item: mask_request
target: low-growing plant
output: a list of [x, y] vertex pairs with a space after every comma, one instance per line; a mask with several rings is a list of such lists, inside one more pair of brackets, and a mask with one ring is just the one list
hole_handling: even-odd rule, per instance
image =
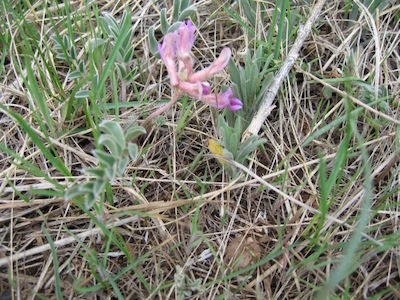
[[226, 117], [229, 125], [233, 127], [237, 118], [242, 118], [242, 128], [245, 128], [250, 123], [251, 119], [258, 109], [260, 103], [268, 87], [273, 79], [273, 74], [269, 68], [271, 62], [273, 57], [271, 53], [268, 57], [264, 52], [262, 46], [259, 46], [252, 56], [249, 49], [245, 58], [244, 66], [237, 66], [232, 59], [230, 61], [228, 65], [228, 69], [232, 83], [232, 88], [235, 95], [242, 100], [243, 106], [241, 110], [235, 113], [227, 112]]
[[78, 199], [82, 199], [85, 207], [89, 210], [94, 204], [96, 199], [102, 198], [106, 185], [113, 182], [118, 174], [120, 177], [124, 172], [126, 167], [129, 162], [129, 158], [133, 163], [137, 160], [139, 153], [138, 145], [129, 141], [136, 138], [145, 132], [144, 128], [140, 126], [132, 126], [124, 133], [120, 125], [116, 121], [104, 120], [99, 126], [102, 133], [98, 139], [98, 147], [94, 152], [94, 156], [98, 159], [99, 163], [97, 167], [91, 168], [85, 168], [84, 173], [93, 178], [85, 183], [77, 183], [66, 191], [65, 196], [65, 200]]
[[221, 141], [218, 142], [212, 139], [209, 140], [209, 148], [212, 153], [217, 156], [218, 160], [227, 172], [230, 177], [233, 178], [237, 177], [240, 173], [238, 169], [229, 163], [229, 160], [233, 160], [243, 165], [247, 165], [247, 160], [252, 151], [267, 141], [256, 136], [252, 136], [241, 142], [242, 131], [241, 124], [241, 120], [237, 117], [233, 127], [229, 126], [229, 125], [221, 114], [218, 119], [218, 126], [221, 136]]
[[224, 93], [212, 93], [210, 84], [206, 81], [222, 71], [227, 65], [231, 56], [231, 50], [227, 47], [223, 48], [218, 58], [209, 66], [195, 72], [193, 66], [194, 62], [191, 50], [193, 46], [196, 28], [190, 19], [183, 22], [180, 22], [178, 27], [173, 31], [167, 33], [164, 37], [162, 43], [157, 45], [158, 52], [169, 74], [172, 93], [170, 102], [158, 109], [147, 117], [142, 123], [145, 125], [170, 108], [175, 104], [179, 97], [186, 95], [206, 103], [211, 106], [218, 109], [228, 108], [232, 111], [236, 111], [242, 109], [242, 101], [238, 98], [234, 97], [232, 89], [228, 88]]
[[[78, 79], [86, 72], [86, 68], [83, 60], [78, 59], [77, 50], [75, 43], [71, 39], [68, 35], [61, 36], [59, 35], [52, 35], [51, 38], [54, 43], [53, 48], [56, 54], [56, 58], [67, 62], [70, 71], [68, 75], [68, 80], [71, 81]], [[75, 96], [76, 98], [80, 98], [79, 93], [81, 92], [77, 92]], [[83, 92], [80, 93], [84, 94]]]

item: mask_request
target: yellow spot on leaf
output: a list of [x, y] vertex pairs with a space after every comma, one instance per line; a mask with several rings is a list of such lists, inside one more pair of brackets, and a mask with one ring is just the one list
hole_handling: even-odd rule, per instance
[[226, 164], [226, 161], [220, 158], [224, 156], [223, 151], [223, 147], [219, 145], [218, 144], [215, 140], [211, 139], [209, 139], [209, 148], [210, 152], [216, 156], [217, 156], [218, 161], [223, 165]]

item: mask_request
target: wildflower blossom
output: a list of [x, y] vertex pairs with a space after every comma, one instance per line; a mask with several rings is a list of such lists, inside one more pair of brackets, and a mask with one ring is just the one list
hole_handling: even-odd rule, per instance
[[196, 72], [193, 72], [193, 59], [191, 51], [194, 43], [194, 39], [195, 27], [190, 20], [182, 22], [178, 29], [165, 35], [161, 44], [158, 45], [158, 50], [162, 60], [165, 65], [170, 78], [171, 85], [174, 91], [171, 101], [148, 116], [142, 123], [146, 124], [160, 114], [174, 105], [180, 95], [184, 94], [204, 102], [213, 107], [220, 109], [228, 107], [231, 111], [236, 111], [242, 109], [242, 103], [240, 99], [233, 97], [232, 89], [228, 88], [225, 92], [219, 94], [211, 93], [211, 87], [207, 80], [223, 70], [227, 65], [231, 56], [231, 50], [227, 47], [222, 50], [218, 58], [209, 66]]
[[193, 60], [191, 50], [194, 43], [194, 37], [195, 27], [190, 20], [182, 23], [177, 30], [164, 36], [163, 42], [158, 47], [161, 57], [167, 69], [172, 87], [177, 91], [204, 102], [216, 108], [221, 109], [227, 107], [233, 112], [242, 108], [242, 103], [240, 99], [233, 97], [232, 89], [230, 88], [225, 92], [221, 94], [212, 94], [210, 84], [206, 81], [211, 78], [216, 74], [222, 71], [227, 65], [231, 56], [231, 50], [228, 48], [224, 48], [217, 59], [209, 66], [193, 73]]

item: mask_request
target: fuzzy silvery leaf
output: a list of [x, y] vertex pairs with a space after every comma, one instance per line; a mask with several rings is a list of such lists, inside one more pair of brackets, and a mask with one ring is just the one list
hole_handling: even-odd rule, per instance
[[109, 36], [111, 35], [110, 26], [108, 23], [108, 19], [106, 17], [102, 16], [101, 15], [100, 20], [102, 27], [100, 27], [104, 30], [102, 30], [104, 34], [104, 35]]
[[124, 79], [127, 77], [127, 73], [125, 64], [117, 63], [116, 64], [116, 65], [118, 69], [119, 76]]
[[124, 172], [129, 162], [129, 160], [128, 156], [123, 157], [119, 162], [118, 169], [119, 176], [120, 174], [121, 176]]
[[161, 26], [161, 32], [165, 35], [167, 33], [169, 26], [166, 15], [166, 10], [164, 7], [161, 11], [161, 16], [160, 20]]
[[242, 7], [243, 12], [250, 23], [253, 27], [256, 25], [256, 13], [254, 9], [251, 6], [249, 2], [249, 1], [254, 2], [253, 0], [240, 0], [239, 2]]
[[117, 166], [118, 165], [114, 164], [113, 165], [104, 169], [105, 171], [106, 177], [110, 180], [108, 181], [112, 182], [116, 176], [117, 172]]
[[97, 178], [103, 178], [105, 175], [105, 173], [103, 169], [101, 168], [86, 168], [84, 171], [84, 173], [90, 176], [95, 176]]
[[88, 193], [93, 193], [93, 187], [94, 183], [92, 182], [86, 182], [84, 183], [79, 185], [78, 189], [82, 192], [87, 194]]
[[100, 123], [99, 127], [101, 131], [109, 134], [114, 137], [122, 145], [126, 144], [125, 143], [125, 136], [123, 131], [119, 123], [109, 120], [104, 120]]
[[241, 93], [242, 97], [241, 100], [243, 101], [244, 107], [248, 107], [247, 93], [247, 89], [246, 80], [245, 70], [243, 67], [239, 66], [239, 70], [240, 77], [239, 88], [241, 89]]
[[181, 0], [180, 3], [181, 1], [180, 6], [180, 11], [182, 11], [191, 5], [191, 0]]
[[181, 25], [183, 23], [179, 22], [176, 22], [170, 26], [168, 30], [168, 33], [176, 31]]
[[229, 160], [234, 160], [234, 156], [233, 155], [230, 151], [225, 148], [224, 147], [222, 151], [223, 153], [223, 157]]
[[81, 77], [82, 75], [83, 74], [79, 71], [74, 71], [70, 73], [68, 77], [68, 81], [71, 81]]
[[57, 43], [55, 43], [55, 45], [53, 47], [54, 50], [60, 51], [61, 50], [62, 51], [63, 50], [63, 46], [61, 44]]
[[103, 17], [101, 17], [101, 20], [104, 20], [104, 27], [107, 27], [110, 31], [112, 27], [113, 29], [113, 30], [117, 32], [119, 31], [119, 27], [117, 22], [113, 16], [109, 13], [107, 12], [103, 12]]
[[70, 50], [70, 56], [72, 60], [76, 60], [77, 58], [76, 49], [73, 45]]
[[[228, 72], [229, 72], [232, 83], [236, 84], [240, 84], [240, 75], [239, 70], [232, 58], [231, 58], [228, 64]], [[240, 96], [239, 94], [238, 96]]]
[[259, 146], [265, 143], [266, 141], [265, 139], [261, 139], [255, 136], [252, 136], [245, 140], [246, 141], [242, 144], [241, 144], [239, 152], [237, 156], [238, 162], [243, 163], [247, 159], [249, 154]]
[[133, 160], [131, 161], [136, 161], [136, 158], [137, 160], [139, 154], [139, 150], [137, 144], [132, 143], [128, 143], [128, 150], [130, 157]]
[[65, 191], [64, 197], [66, 200], [70, 200], [77, 197], [81, 196], [85, 194], [86, 193], [80, 190], [78, 185], [75, 185]]
[[148, 31], [148, 35], [149, 47], [150, 52], [154, 55], [158, 53], [158, 44], [154, 34], [154, 26], [151, 26]]
[[88, 41], [87, 46], [90, 52], [91, 51], [92, 51], [98, 47], [103, 45], [104, 43], [105, 45], [105, 40], [101, 38], [93, 38]]
[[91, 209], [91, 208], [93, 205], [95, 201], [95, 197], [94, 194], [90, 193], [88, 195], [87, 193], [84, 199], [84, 203], [83, 201], [85, 207], [87, 210]]
[[133, 46], [129, 47], [127, 51], [126, 51], [124, 56], [123, 58], [123, 62], [128, 63], [130, 63], [132, 60], [134, 52]]
[[69, 50], [71, 46], [71, 43], [67, 35], [64, 35], [63, 38], [63, 42], [65, 49]]
[[75, 95], [75, 98], [79, 99], [88, 98], [89, 96], [89, 91], [87, 90], [82, 90], [78, 91]]
[[179, 14], [178, 21], [182, 21], [189, 17], [190, 16], [196, 13], [197, 10], [196, 10], [195, 6], [190, 6], [185, 9]]
[[84, 67], [84, 63], [83, 62], [79, 62], [78, 66], [78, 70], [82, 73], [84, 73], [85, 69]]
[[113, 45], [114, 42], [113, 41], [117, 39], [118, 39], [120, 33], [119, 29], [113, 28], [115, 27], [110, 27], [111, 35], [111, 37], [114, 39], [111, 39]]
[[106, 182], [103, 180], [96, 180], [95, 182], [94, 180], [93, 189], [93, 193], [95, 197], [97, 197], [103, 192]]
[[[130, 28], [126, 36], [123, 41], [122, 46], [121, 44], [121, 49], [124, 51], [126, 51], [131, 44], [132, 34], [133, 34], [133, 30], [134, 29]], [[131, 27], [131, 25], [128, 26]]]
[[177, 21], [180, 12], [181, 4], [181, 0], [174, 0], [173, 3], [173, 20]]
[[131, 17], [129, 11], [125, 9], [123, 13], [123, 15], [120, 23], [120, 27], [123, 28], [125, 26], [130, 26], [131, 22]]
[[56, 53], [56, 58], [63, 60], [67, 60], [67, 58], [65, 54], [63, 53], [58, 53], [57, 55]]
[[120, 143], [115, 137], [109, 134], [101, 134], [98, 140], [98, 144], [103, 146], [107, 148], [114, 157], [118, 158], [121, 156], [123, 149], [125, 145]]
[[[94, 152], [96, 157], [100, 162], [104, 164], [106, 168], [112, 168], [116, 161], [116, 160], [114, 157], [102, 150], [96, 149]], [[112, 179], [109, 177], [108, 177], [108, 178]]]
[[63, 49], [62, 40], [60, 41], [58, 36], [56, 34], [52, 34], [50, 38], [54, 43], [53, 49], [57, 50], [61, 50]]
[[125, 136], [127, 141], [131, 141], [131, 140], [136, 138], [141, 135], [146, 133], [146, 131], [143, 127], [139, 126], [131, 126], [126, 132]]

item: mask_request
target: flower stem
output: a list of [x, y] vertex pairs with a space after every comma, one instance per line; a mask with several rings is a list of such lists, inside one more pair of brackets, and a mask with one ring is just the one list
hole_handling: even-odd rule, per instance
[[180, 95], [178, 92], [173, 92], [173, 94], [172, 98], [168, 103], [163, 106], [159, 108], [151, 114], [143, 121], [142, 126], [144, 126], [147, 124], [162, 113], [166, 111], [172, 107], [177, 101], [177, 100]]

